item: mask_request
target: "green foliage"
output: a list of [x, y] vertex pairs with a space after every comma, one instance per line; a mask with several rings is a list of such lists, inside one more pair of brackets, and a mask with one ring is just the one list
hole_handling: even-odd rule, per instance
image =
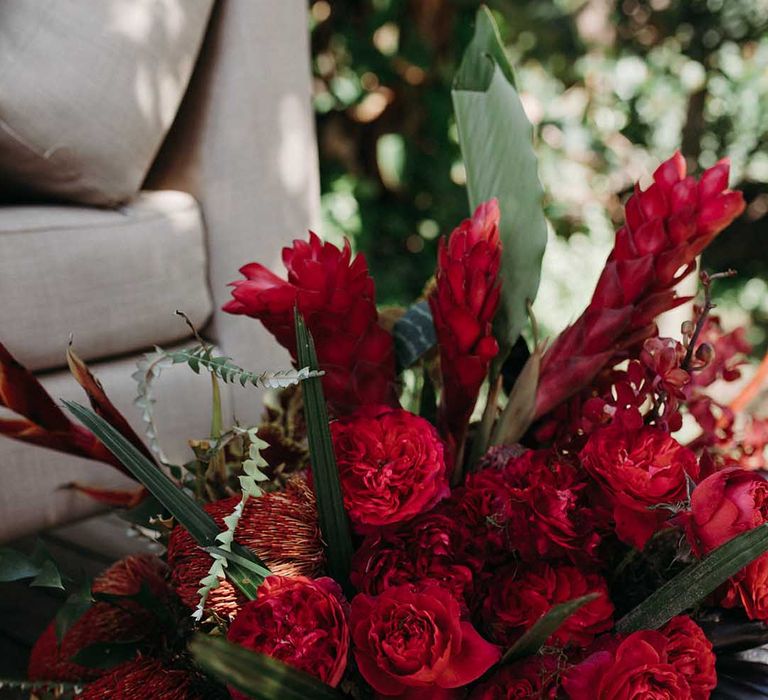
[[436, 345], [437, 339], [429, 304], [425, 299], [411, 306], [401, 318], [395, 323], [393, 333], [396, 353], [397, 365], [401, 370], [410, 367]]
[[528, 305], [534, 301], [539, 286], [541, 263], [547, 239], [547, 229], [542, 207], [543, 190], [539, 181], [537, 161], [533, 148], [531, 125], [527, 118], [512, 78], [512, 69], [505, 55], [493, 17], [488, 9], [484, 7], [477, 12], [476, 32], [465, 54], [452, 92], [460, 143], [466, 169], [468, 195], [472, 209], [494, 197], [498, 198], [501, 212], [499, 231], [502, 243], [500, 278], [502, 283], [501, 300], [494, 326], [500, 350], [496, 366], [497, 371], [528, 320]]
[[321, 700], [340, 700], [341, 694], [312, 676], [300, 671], [266, 655], [256, 653], [217, 637], [197, 634], [190, 643], [190, 650], [196, 661], [205, 672], [222, 682], [232, 686], [256, 700], [303, 700], [310, 698]]
[[55, 562], [51, 557], [43, 543], [38, 540], [32, 553], [28, 555], [10, 548], [0, 548], [0, 582], [9, 582], [27, 579], [31, 579], [30, 586], [55, 588], [63, 590], [62, 577]]
[[[64, 401], [65, 406], [81, 423], [91, 430], [130, 473], [161, 503], [201, 546], [215, 546], [217, 537], [220, 531], [215, 522], [191, 496], [175, 485], [165, 473], [143, 455], [103, 419], [92, 411], [74, 402]], [[227, 576], [248, 598], [254, 598], [260, 584], [270, 572], [256, 555], [242, 547], [233, 546], [233, 551], [252, 560], [256, 564], [263, 567], [262, 574], [258, 576], [236, 564], [227, 567]]]
[[[305, 414], [314, 490], [317, 498], [318, 517], [323, 541], [325, 545], [329, 573], [348, 594], [351, 590], [348, 580], [353, 549], [348, 518], [344, 506], [341, 486], [330, 433], [328, 414], [320, 378], [314, 375], [302, 384]], [[298, 363], [314, 371], [319, 368], [313, 340], [299, 312], [295, 309], [295, 319]]]
[[718, 587], [757, 557], [768, 551], [768, 524], [763, 524], [732, 539], [715, 550], [703, 559], [675, 576], [622, 618], [616, 625], [617, 632], [626, 634], [642, 629], [656, 629], [678, 614], [697, 605]]

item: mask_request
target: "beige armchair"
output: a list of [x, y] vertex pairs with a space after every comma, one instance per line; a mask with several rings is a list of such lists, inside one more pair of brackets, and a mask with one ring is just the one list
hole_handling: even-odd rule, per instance
[[[54, 397], [83, 398], [64, 368], [64, 352], [69, 333], [117, 405], [142, 433], [140, 413], [132, 404], [137, 391], [131, 377], [138, 354], [157, 343], [166, 347], [189, 341], [188, 329], [172, 313], [177, 308], [184, 310], [224, 352], [249, 369], [285, 368], [289, 360], [257, 322], [218, 311], [229, 295], [226, 286], [243, 263], [256, 259], [279, 267], [280, 248], [316, 223], [319, 197], [317, 160], [310, 104], [310, 78], [306, 3], [302, 0], [220, 0], [214, 4], [186, 94], [140, 193], [116, 208], [11, 201], [0, 206], [0, 338], [21, 361], [37, 372]], [[5, 541], [97, 512], [98, 505], [64, 486], [74, 481], [105, 486], [121, 486], [127, 482], [109, 467], [0, 438], [0, 540]], [[186, 438], [205, 435], [210, 418], [209, 383], [182, 366], [166, 370], [158, 381], [156, 414], [161, 440], [170, 459], [187, 460]], [[261, 409], [258, 394], [239, 388], [226, 391], [227, 406], [243, 422], [255, 421]], [[178, 0], [176, 10], [184, 13], [199, 0]], [[11, 188], [0, 194], [11, 199]], [[4, 106], [0, 97], [0, 127]]]

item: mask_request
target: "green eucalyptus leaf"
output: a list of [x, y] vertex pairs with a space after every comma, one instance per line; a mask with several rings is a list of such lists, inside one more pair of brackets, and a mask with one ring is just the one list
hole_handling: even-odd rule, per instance
[[37, 576], [40, 572], [41, 568], [39, 564], [35, 563], [28, 555], [9, 548], [0, 548], [0, 582], [9, 582], [21, 580]]
[[59, 609], [55, 618], [55, 629], [57, 640], [60, 644], [66, 633], [87, 611], [93, 603], [93, 598], [91, 592], [91, 584], [89, 580], [85, 579], [76, 586], [65, 602]]
[[537, 174], [537, 162], [532, 143], [532, 127], [526, 116], [514, 83], [513, 72], [505, 53], [492, 14], [485, 6], [477, 12], [475, 35], [466, 52], [456, 78], [452, 94], [461, 148], [466, 170], [468, 196], [472, 208], [494, 197], [498, 199], [501, 213], [500, 234], [503, 248], [500, 276], [502, 284], [501, 302], [493, 328], [501, 349], [494, 365], [494, 377], [527, 320], [527, 303], [533, 301], [538, 290], [542, 258], [547, 238], [547, 228], [542, 206], [543, 190]]
[[658, 589], [646, 599], [622, 618], [616, 625], [617, 632], [626, 634], [643, 629], [655, 629], [663, 625], [673, 617], [694, 606], [704, 599], [718, 587], [756, 558], [768, 551], [768, 524], [763, 524], [734, 538], [716, 549], [706, 557], [681, 572]]
[[429, 304], [425, 299], [409, 307], [406, 312], [394, 325], [393, 333], [397, 363], [400, 370], [408, 368], [416, 362], [436, 345], [437, 341], [435, 329]]
[[[89, 409], [74, 402], [63, 401], [68, 410], [99, 439], [131, 474], [146, 487], [149, 492], [171, 513], [181, 526], [187, 530], [197, 543], [204, 547], [216, 545], [216, 537], [220, 531], [215, 522], [192, 497], [173, 483], [165, 473], [149, 460], [106, 421]], [[264, 578], [246, 570], [237, 564], [232, 564], [226, 571], [228, 578], [250, 599], [255, 598], [259, 586]], [[262, 561], [252, 552], [243, 546], [232, 550], [268, 570]]]
[[592, 593], [554, 606], [542, 615], [532, 627], [525, 632], [515, 644], [506, 651], [501, 660], [500, 664], [506, 664], [537, 653], [544, 645], [551, 635], [572, 615], [589, 602], [597, 599], [602, 594]]
[[[328, 414], [320, 377], [312, 376], [302, 383], [304, 406], [314, 490], [316, 495], [320, 529], [326, 548], [328, 572], [342, 587], [346, 592], [350, 593], [349, 576], [353, 548], [348, 518], [344, 507], [341, 486], [330, 433]], [[299, 312], [295, 309], [295, 321], [297, 344], [297, 359], [300, 366], [309, 368], [310, 372], [316, 372], [319, 368], [313, 340]]]
[[341, 700], [341, 694], [318, 679], [268, 656], [256, 653], [217, 637], [197, 634], [190, 643], [190, 650], [196, 661], [206, 673], [257, 700], [305, 700], [309, 698], [320, 700]]

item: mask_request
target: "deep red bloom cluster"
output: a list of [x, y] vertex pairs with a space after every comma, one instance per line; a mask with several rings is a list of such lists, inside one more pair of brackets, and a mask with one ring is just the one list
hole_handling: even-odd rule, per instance
[[553, 700], [557, 697], [559, 675], [560, 671], [557, 659], [551, 655], [537, 655], [515, 663], [501, 667], [474, 689], [470, 695], [469, 700]]
[[287, 271], [287, 282], [259, 263], [250, 263], [239, 270], [246, 279], [233, 282], [232, 300], [223, 307], [226, 312], [257, 318], [296, 359], [296, 343], [294, 327], [294, 306], [301, 312], [314, 339], [320, 366], [325, 373], [323, 380], [326, 398], [336, 413], [344, 414], [362, 405], [395, 403], [394, 383], [395, 379], [394, 347], [392, 336], [379, 326], [373, 281], [369, 274], [365, 258], [361, 254], [353, 257], [348, 240], [342, 250], [310, 233], [308, 242], [295, 240], [292, 247], [283, 249], [283, 261]]
[[88, 685], [77, 697], [86, 700], [136, 700], [140, 698], [152, 698], [152, 700], [204, 700], [206, 696], [205, 690], [196, 688], [197, 683], [203, 687], [203, 681], [196, 678], [194, 673], [187, 669], [167, 667], [157, 659], [140, 657], [111, 669], [98, 680]]

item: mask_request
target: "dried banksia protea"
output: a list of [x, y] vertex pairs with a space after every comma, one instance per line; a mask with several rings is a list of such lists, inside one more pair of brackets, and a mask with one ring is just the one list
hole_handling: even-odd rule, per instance
[[270, 467], [266, 471], [274, 482], [283, 483], [292, 475], [307, 468], [309, 463], [309, 455], [302, 395], [298, 386], [292, 386], [269, 395], [265, 398], [265, 407], [258, 430], [259, 437], [269, 445], [260, 452]]
[[579, 319], [558, 336], [543, 358], [536, 400], [535, 416], [541, 417], [590, 382], [609, 363], [621, 359], [631, 350], [656, 333], [654, 318], [688, 300], [675, 294], [675, 286], [696, 267], [696, 258], [713, 239], [744, 210], [742, 193], [728, 190], [729, 164], [724, 160], [704, 172], [699, 180], [686, 175], [685, 159], [678, 152], [673, 157], [661, 164], [654, 174], [654, 182], [644, 192], [636, 184], [633, 196], [626, 202], [625, 225], [617, 231], [615, 244], [598, 282], [590, 304]]
[[[312, 577], [318, 574], [325, 562], [317, 517], [316, 499], [304, 477], [293, 477], [284, 490], [265, 493], [260, 497], [247, 500], [235, 533], [235, 541], [253, 550], [266, 564], [273, 574], [285, 576], [303, 576]], [[200, 582], [208, 573], [212, 562], [211, 556], [202, 551], [186, 530], [178, 526], [172, 532], [168, 546], [168, 561], [173, 585], [184, 604], [192, 608], [198, 606]], [[218, 587], [209, 593], [206, 603], [206, 610], [228, 620], [246, 599], [225, 579]], [[232, 513], [241, 497], [235, 496], [208, 504], [204, 507], [220, 527], [224, 527], [223, 519]]]
[[[95, 679], [105, 674], [106, 670], [74, 664], [71, 660], [78, 652], [92, 644], [142, 640], [150, 647], [160, 639], [163, 631], [162, 626], [153, 613], [127, 597], [117, 605], [111, 602], [97, 601], [70, 627], [59, 644], [56, 636], [55, 621], [51, 622], [32, 648], [28, 669], [30, 680], [85, 681]], [[167, 581], [168, 570], [165, 564], [155, 556], [147, 554], [130, 556], [116, 563], [95, 579], [92, 588], [94, 594], [109, 594], [121, 596], [132, 596], [137, 594], [146, 585], [162, 606], [167, 606], [175, 597]]]

